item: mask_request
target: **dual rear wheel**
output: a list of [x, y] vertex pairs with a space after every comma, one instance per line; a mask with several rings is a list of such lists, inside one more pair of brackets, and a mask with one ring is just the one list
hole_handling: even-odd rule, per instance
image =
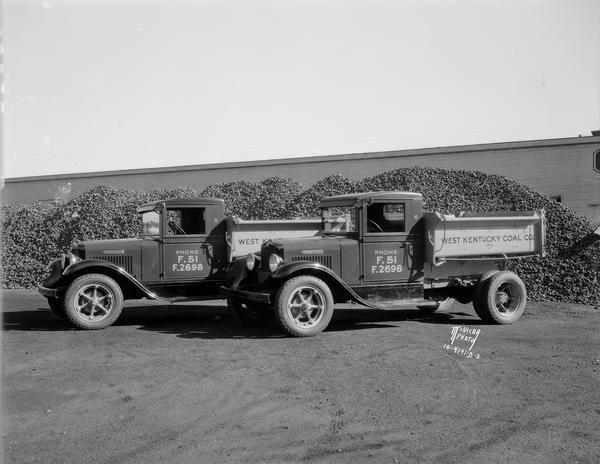
[[[500, 324], [510, 324], [515, 322], [522, 316], [526, 303], [526, 289], [522, 281], [515, 273], [508, 271], [500, 271], [494, 270], [482, 274], [473, 291], [472, 298], [473, 306], [478, 316], [485, 322]], [[433, 313], [438, 310], [448, 309], [454, 303], [454, 299], [449, 297], [439, 297], [437, 301], [438, 305], [418, 306], [421, 310]]]
[[473, 297], [473, 306], [478, 316], [483, 320], [487, 322], [499, 324], [510, 324], [515, 322], [522, 316], [526, 303], [527, 294], [525, 286], [522, 281], [515, 273], [508, 271], [492, 271], [482, 275], [476, 285]]

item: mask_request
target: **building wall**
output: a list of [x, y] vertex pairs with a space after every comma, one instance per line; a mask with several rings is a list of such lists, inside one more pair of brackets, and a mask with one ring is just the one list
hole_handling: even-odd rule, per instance
[[564, 204], [590, 217], [593, 221], [600, 222], [600, 173], [593, 171], [593, 153], [600, 148], [600, 136], [573, 138], [408, 150], [261, 161], [147, 169], [15, 178], [6, 179], [2, 195], [2, 204], [26, 203], [41, 200], [67, 199], [97, 185], [107, 185], [119, 188], [146, 190], [184, 186], [202, 190], [211, 184], [238, 180], [259, 181], [272, 176], [291, 177], [308, 187], [330, 174], [341, 174], [354, 179], [359, 179], [397, 168], [417, 166], [428, 166], [451, 169], [475, 170], [501, 175], [530, 186], [536, 190], [551, 196], [560, 195]]

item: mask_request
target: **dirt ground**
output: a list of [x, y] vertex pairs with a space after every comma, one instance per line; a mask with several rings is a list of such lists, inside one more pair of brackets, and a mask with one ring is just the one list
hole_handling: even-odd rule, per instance
[[407, 463], [426, 462], [455, 463], [600, 463], [600, 350], [599, 309], [587, 306], [530, 302], [522, 319], [513, 326], [482, 325], [470, 306], [457, 305], [445, 313], [427, 316], [418, 311], [376, 311], [347, 306], [338, 308], [327, 331], [314, 338], [300, 339], [284, 337], [273, 322], [256, 330], [236, 326], [222, 301], [166, 306], [140, 301], [130, 302], [117, 324], [102, 331], [76, 331], [48, 311], [45, 300], [29, 290], [3, 292], [3, 442], [5, 463], [80, 463]]

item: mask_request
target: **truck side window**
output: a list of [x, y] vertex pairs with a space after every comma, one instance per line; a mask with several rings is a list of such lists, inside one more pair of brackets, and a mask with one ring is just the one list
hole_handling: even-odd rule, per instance
[[342, 206], [340, 207], [335, 207], [323, 208], [321, 212], [323, 228], [323, 231], [327, 233], [341, 233], [356, 232], [356, 208], [353, 206]]
[[405, 232], [405, 203], [375, 203], [367, 207], [367, 231], [370, 233], [392, 233]]
[[159, 214], [155, 211], [149, 211], [142, 214], [142, 236], [159, 236], [159, 227], [160, 223]]
[[206, 233], [205, 220], [205, 208], [169, 208], [167, 211], [167, 235], [202, 235]]

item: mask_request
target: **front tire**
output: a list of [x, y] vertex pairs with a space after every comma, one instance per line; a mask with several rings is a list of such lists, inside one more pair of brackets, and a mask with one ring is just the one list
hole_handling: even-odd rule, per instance
[[102, 329], [109, 326], [115, 322], [121, 314], [123, 303], [123, 296], [121, 288], [112, 278], [102, 274], [88, 274], [75, 279], [68, 288], [65, 297], [64, 306], [67, 318], [78, 328], [89, 330]]
[[327, 284], [320, 279], [313, 276], [304, 275], [292, 278], [284, 283], [277, 293], [275, 311], [278, 322], [285, 331], [294, 336], [299, 337], [315, 336], [324, 330], [332, 319], [334, 302], [332, 294]]
[[483, 321], [500, 324], [510, 324], [515, 322], [522, 316], [526, 303], [526, 288], [522, 281], [515, 273], [507, 271], [504, 271], [495, 273], [484, 282], [479, 301], [479, 310], [475, 309]]
[[236, 322], [243, 326], [249, 327], [256, 326], [266, 321], [270, 315], [270, 311], [258, 305], [260, 304], [243, 302], [236, 298], [228, 298], [227, 303], [232, 316]]

